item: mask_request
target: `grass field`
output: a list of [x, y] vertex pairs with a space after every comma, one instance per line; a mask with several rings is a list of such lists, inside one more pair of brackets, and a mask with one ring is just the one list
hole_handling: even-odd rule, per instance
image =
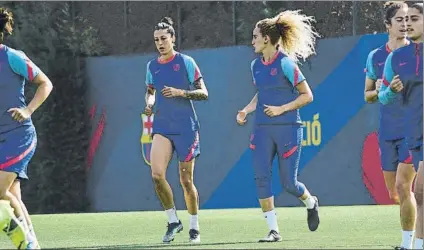
[[[218, 249], [266, 249], [303, 249], [307, 248], [360, 249], [388, 249], [400, 243], [399, 211], [397, 206], [348, 206], [344, 207], [320, 207], [321, 224], [319, 229], [315, 232], [311, 232], [307, 229], [306, 218], [306, 210], [302, 208], [278, 208], [280, 230], [284, 241], [276, 243], [257, 243], [258, 238], [264, 237], [268, 230], [266, 223], [259, 209], [202, 210], [199, 216], [202, 243], [197, 245], [189, 245], [188, 240], [188, 215], [186, 211], [179, 211], [178, 214], [185, 227], [171, 244], [162, 244], [161, 240], [166, 228], [166, 216], [164, 212], [133, 212], [111, 213], [41, 215], [33, 216], [34, 225], [42, 248], [77, 248], [110, 249], [155, 249], [159, 248], [176, 249]], [[4, 235], [0, 242], [0, 249], [9, 249], [13, 246]]]

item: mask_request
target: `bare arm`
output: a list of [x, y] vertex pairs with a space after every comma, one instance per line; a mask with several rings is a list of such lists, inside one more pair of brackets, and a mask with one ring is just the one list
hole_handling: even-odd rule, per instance
[[238, 113], [236, 119], [236, 120], [239, 125], [243, 125], [247, 122], [246, 118], [248, 114], [254, 112], [256, 109], [258, 99], [257, 97], [258, 93], [256, 93], [248, 105], [245, 106], [242, 110], [238, 111]]
[[258, 94], [256, 93], [248, 105], [247, 105], [241, 110], [243, 111], [247, 113], [245, 114], [249, 114], [255, 111], [256, 110], [257, 102], [258, 101], [257, 96]]
[[145, 98], [146, 106], [151, 107], [153, 107], [155, 103], [155, 91], [156, 91], [153, 87], [149, 86], [148, 86], [146, 91]]
[[284, 111], [286, 112], [298, 109], [312, 102], [313, 100], [313, 95], [311, 90], [306, 80], [303, 81], [296, 85], [296, 87], [299, 93], [298, 97], [293, 101], [289, 103], [283, 105], [284, 107]]
[[208, 91], [204, 82], [202, 78], [201, 78], [194, 82], [194, 84], [195, 90], [183, 90], [183, 92], [182, 97], [187, 99], [199, 101], [202, 100], [207, 100], [208, 98]]
[[364, 98], [367, 103], [373, 103], [377, 101], [378, 99], [379, 88], [381, 85], [381, 80], [374, 81], [374, 80], [367, 77], [365, 81]]
[[49, 78], [42, 72], [41, 72], [33, 79], [32, 83], [36, 84], [38, 86], [35, 94], [33, 98], [27, 107], [31, 113], [35, 112], [47, 98], [50, 94], [53, 88], [53, 86]]

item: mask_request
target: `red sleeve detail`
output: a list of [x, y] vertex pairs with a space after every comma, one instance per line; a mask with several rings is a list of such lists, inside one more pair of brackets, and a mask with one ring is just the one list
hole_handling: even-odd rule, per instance
[[385, 86], [389, 86], [391, 84], [385, 79], [387, 78], [383, 77], [383, 83]]
[[298, 83], [299, 74], [299, 70], [298, 67], [295, 67], [294, 72], [294, 77], [293, 82], [294, 80], [293, 84], [295, 87]]
[[27, 58], [26, 62], [28, 74], [28, 78], [30, 78], [27, 80], [32, 81], [34, 79], [34, 75], [32, 66], [30, 61]]
[[194, 81], [197, 81], [201, 76], [200, 71], [198, 67], [197, 68], [196, 66], [195, 71]]

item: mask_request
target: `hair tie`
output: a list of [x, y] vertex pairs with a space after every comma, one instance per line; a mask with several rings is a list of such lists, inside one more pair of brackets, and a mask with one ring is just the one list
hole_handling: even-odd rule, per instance
[[279, 23], [277, 23], [276, 26], [278, 30], [281, 35], [284, 33], [284, 25], [283, 25]]
[[281, 35], [284, 33], [284, 25], [280, 23], [279, 24], [280, 17], [281, 19], [281, 15], [282, 14], [278, 15], [276, 23], [276, 26], [278, 30]]

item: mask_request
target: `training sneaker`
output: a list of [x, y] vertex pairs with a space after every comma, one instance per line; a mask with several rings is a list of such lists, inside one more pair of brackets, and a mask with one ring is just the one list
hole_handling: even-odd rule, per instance
[[167, 228], [166, 234], [163, 237], [163, 242], [165, 243], [169, 243], [174, 240], [176, 234], [181, 232], [183, 230], [183, 226], [181, 222], [181, 221], [173, 223], [168, 223]]
[[280, 234], [274, 230], [271, 230], [267, 236], [262, 239], [259, 240], [259, 242], [277, 242], [282, 241], [282, 238]]
[[308, 226], [310, 231], [316, 231], [320, 223], [319, 215], [318, 213], [319, 205], [317, 197], [314, 196], [315, 202], [314, 208], [310, 209], [307, 209], [307, 218]]
[[189, 241], [193, 243], [200, 243], [200, 232], [198, 230], [194, 229], [190, 229], [189, 232]]

